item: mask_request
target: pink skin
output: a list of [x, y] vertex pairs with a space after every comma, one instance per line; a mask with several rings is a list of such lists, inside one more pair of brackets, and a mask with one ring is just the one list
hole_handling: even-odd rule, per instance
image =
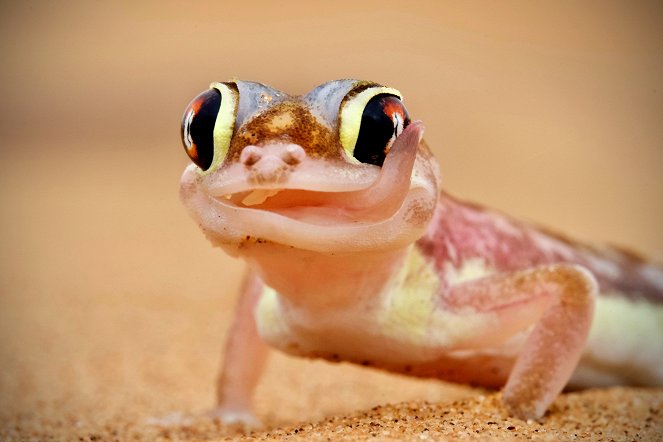
[[614, 248], [597, 249], [548, 232], [541, 228], [512, 218], [502, 213], [458, 200], [445, 193], [441, 192], [435, 213], [424, 236], [417, 241], [417, 246], [428, 256], [443, 276], [451, 267], [456, 269], [469, 259], [481, 258], [487, 266], [501, 272], [511, 272], [533, 267], [565, 262], [577, 264], [589, 269], [599, 282], [602, 293], [614, 293], [637, 299], [643, 299], [656, 304], [663, 303], [663, 272], [660, 267], [644, 260], [637, 255]]
[[[398, 226], [390, 227], [391, 218], [401, 224], [406, 212], [397, 213], [407, 198], [410, 185], [410, 175], [399, 172], [413, 169], [422, 132], [420, 123], [413, 123], [395, 143], [376, 180], [365, 189], [342, 192], [326, 192], [299, 190], [283, 192], [251, 208], [242, 207], [240, 198], [223, 199], [209, 195], [200, 189], [196, 172], [191, 167], [183, 175], [181, 197], [193, 213], [201, 217], [201, 224], [216, 243], [233, 243], [233, 238], [220, 238], [216, 232], [223, 232], [223, 223], [230, 218], [241, 221], [261, 215], [265, 217], [266, 231], [287, 232], [287, 224], [292, 223], [295, 236], [302, 233], [296, 226], [303, 224], [299, 218], [311, 218], [305, 211], [310, 207], [325, 214], [343, 212], [349, 224], [340, 226], [317, 224], [311, 226], [318, 241], [325, 235], [337, 242], [340, 229], [347, 230], [354, 239], [367, 230], [386, 225], [381, 232], [395, 231]], [[366, 293], [376, 292], [394, 270], [394, 265], [402, 260], [404, 248], [335, 258], [325, 253], [293, 249], [287, 250], [288, 259], [284, 260], [282, 246], [275, 244], [256, 244], [249, 241], [242, 244], [242, 253], [253, 263], [253, 267], [276, 289], [290, 295], [295, 305], [304, 293], [316, 293], [314, 298], [308, 297], [306, 303], [309, 308], [316, 302], [316, 309], [322, 310], [341, 305], [349, 305], [357, 301], [357, 292]], [[222, 418], [226, 422], [239, 422], [252, 427], [257, 422], [251, 413], [251, 398], [263, 368], [266, 355], [266, 346], [257, 333], [253, 311], [262, 289], [262, 281], [252, 271], [246, 278], [224, 353], [224, 360], [217, 388], [217, 407], [209, 415]], [[297, 161], [289, 160], [293, 167], [305, 162], [300, 150], [280, 145], [259, 149], [250, 146], [243, 151], [241, 161], [252, 166], [247, 173], [263, 177], [277, 177], [276, 171], [280, 169], [278, 156], [284, 158], [296, 151]], [[411, 234], [413, 228], [421, 231], [421, 226], [415, 225], [393, 235], [391, 248], [403, 241], [400, 237], [407, 232], [407, 244], [420, 233]], [[213, 195], [223, 196], [229, 188], [215, 187]], [[338, 275], [354, 274], [344, 278], [329, 278], [329, 271]], [[292, 209], [293, 217], [287, 217], [288, 209]], [[413, 192], [421, 200], [420, 192]], [[278, 178], [281, 186], [285, 179]], [[242, 189], [235, 184], [233, 190]], [[353, 241], [352, 248], [359, 241]], [[321, 236], [320, 230], [327, 231]]]
[[223, 362], [217, 385], [217, 401], [218, 407], [209, 414], [213, 417], [223, 418], [226, 423], [239, 423], [244, 425], [255, 426], [259, 424], [251, 412], [253, 391], [263, 371], [267, 357], [267, 346], [261, 339], [257, 332], [253, 311], [263, 288], [262, 283], [255, 275], [247, 274], [244, 280], [234, 320], [229, 331], [231, 339], [227, 339]]
[[597, 285], [592, 275], [581, 267], [565, 264], [558, 264], [488, 277], [454, 286], [444, 292], [442, 300], [446, 310], [468, 309], [468, 299], [476, 312], [491, 312], [497, 315], [496, 329], [486, 331], [474, 341], [463, 342], [463, 347], [486, 346], [492, 339], [498, 343], [516, 333], [534, 325], [511, 371], [503, 391], [503, 401], [512, 415], [525, 419], [535, 419], [541, 417], [550, 404], [563, 389], [580, 359], [590, 327], [597, 293]]
[[[215, 176], [201, 177], [190, 167], [183, 173], [181, 197], [210, 239], [232, 254], [243, 256], [259, 276], [248, 277], [226, 348], [223, 371], [220, 377], [217, 414], [227, 421], [238, 418], [251, 421], [250, 401], [265, 360], [264, 344], [259, 339], [252, 313], [261, 288], [260, 278], [279, 292], [285, 304], [294, 306], [314, 318], [377, 301], [383, 287], [403, 260], [408, 246], [424, 235], [417, 245], [437, 267], [441, 277], [438, 310], [466, 318], [489, 316], [495, 320], [442, 351], [480, 348], [503, 342], [514, 334], [533, 328], [512, 366], [503, 395], [504, 404], [513, 415], [523, 418], [540, 418], [568, 380], [580, 356], [587, 336], [596, 294], [596, 282], [589, 272], [574, 265], [545, 265], [528, 255], [499, 254], [501, 245], [491, 246], [496, 230], [515, 232], [521, 227], [510, 224], [486, 226], [487, 230], [465, 232], [466, 224], [446, 220], [446, 210], [454, 202], [443, 195], [438, 199], [433, 161], [419, 150], [421, 126], [414, 122], [398, 137], [379, 174], [361, 165], [354, 170], [358, 177], [374, 176], [374, 182], [361, 190], [345, 183], [335, 187], [325, 180], [327, 163], [317, 166], [298, 149], [281, 144], [241, 154], [245, 168], [232, 168], [233, 178], [225, 171], [226, 182]], [[445, 261], [455, 266], [477, 254], [488, 260], [501, 274], [453, 286], [448, 284]], [[451, 358], [446, 361], [467, 372], [467, 379], [488, 385], [504, 381], [504, 375], [481, 374], [482, 367], [472, 366], [472, 358], [464, 362]], [[256, 189], [287, 189], [261, 203], [246, 208], [241, 202], [249, 190]], [[464, 379], [446, 374], [444, 367], [421, 364], [421, 372], [444, 379]], [[407, 169], [430, 178], [426, 185], [413, 186]], [[310, 188], [297, 175], [300, 170], [314, 178], [316, 166], [321, 172]], [[530, 250], [555, 260], [563, 255], [534, 246]], [[405, 371], [376, 359], [372, 365], [395, 371]], [[460, 205], [454, 213], [462, 217], [465, 209]]]

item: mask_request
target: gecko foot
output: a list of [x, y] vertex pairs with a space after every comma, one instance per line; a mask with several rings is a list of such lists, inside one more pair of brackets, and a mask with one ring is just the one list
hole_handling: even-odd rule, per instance
[[250, 411], [246, 410], [232, 410], [217, 408], [206, 412], [191, 414], [192, 413], [174, 412], [163, 416], [155, 417], [151, 417], [146, 420], [146, 424], [166, 428], [193, 426], [197, 420], [204, 419], [209, 419], [221, 422], [223, 425], [235, 428], [244, 432], [260, 428], [261, 424], [260, 420]]
[[507, 392], [503, 392], [502, 397], [502, 402], [509, 415], [524, 421], [541, 419], [547, 410], [547, 406], [545, 403], [532, 401], [523, 402], [518, 399], [513, 397]]
[[261, 428], [262, 424], [261, 421], [249, 410], [240, 410], [234, 409], [216, 408], [205, 413], [206, 416], [212, 419], [217, 420], [228, 426], [238, 427], [245, 431]]

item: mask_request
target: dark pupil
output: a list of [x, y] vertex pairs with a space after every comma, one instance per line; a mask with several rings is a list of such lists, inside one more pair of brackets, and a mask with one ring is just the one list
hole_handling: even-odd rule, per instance
[[[213, 132], [217, 115], [219, 111], [221, 103], [221, 95], [217, 89], [210, 89], [198, 95], [191, 103], [185, 112], [184, 119], [182, 123], [182, 133], [184, 146], [193, 162], [199, 166], [202, 170], [207, 170], [212, 163], [214, 154], [214, 145]], [[197, 106], [198, 109], [189, 124], [186, 120], [189, 111]], [[192, 143], [192, 147], [187, 149], [186, 143], [184, 139], [187, 135], [187, 131]]]
[[389, 141], [395, 134], [396, 129], [393, 121], [390, 115], [386, 113], [386, 108], [391, 108], [392, 104], [403, 110], [404, 118], [403, 130], [409, 123], [409, 118], [407, 112], [398, 98], [398, 97], [387, 94], [379, 94], [372, 98], [367, 104], [363, 113], [358, 136], [354, 151], [354, 157], [361, 162], [381, 166], [385, 159], [387, 146]]

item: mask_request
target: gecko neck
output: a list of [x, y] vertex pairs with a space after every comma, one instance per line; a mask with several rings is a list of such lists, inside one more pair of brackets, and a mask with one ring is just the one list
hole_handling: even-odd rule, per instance
[[333, 254], [294, 249], [274, 244], [268, 245], [262, 244], [245, 251], [245, 258], [253, 270], [257, 272], [266, 284], [272, 288], [288, 303], [297, 308], [312, 311], [325, 311], [353, 306], [376, 298], [395, 272], [402, 264], [408, 251], [407, 247], [387, 251], [373, 252]]

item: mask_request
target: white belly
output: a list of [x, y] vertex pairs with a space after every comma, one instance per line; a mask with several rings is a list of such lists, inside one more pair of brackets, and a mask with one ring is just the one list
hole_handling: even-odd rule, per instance
[[600, 386], [619, 384], [663, 386], [663, 304], [653, 304], [642, 301], [634, 302], [622, 296], [599, 296], [586, 350], [576, 371], [569, 384], [577, 387]]

